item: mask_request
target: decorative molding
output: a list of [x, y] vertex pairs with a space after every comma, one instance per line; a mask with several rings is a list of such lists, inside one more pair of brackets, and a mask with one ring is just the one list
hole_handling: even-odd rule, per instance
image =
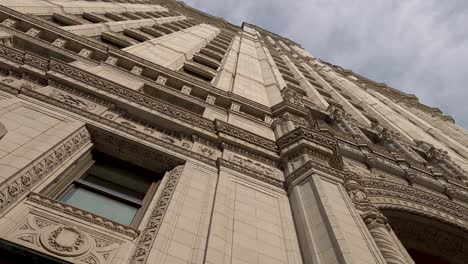
[[218, 158], [217, 163], [219, 167], [222, 166], [226, 167], [233, 170], [250, 176], [256, 179], [267, 183], [280, 188], [284, 189], [283, 181], [276, 178], [274, 178], [270, 175], [264, 173], [257, 170], [254, 170], [244, 166], [241, 164], [223, 159], [224, 158]]
[[117, 251], [120, 245], [123, 241], [114, 234], [110, 236], [115, 238], [110, 239], [109, 235], [105, 235], [100, 232], [90, 232], [90, 229], [79, 224], [71, 225], [68, 221], [64, 221], [59, 217], [51, 215], [49, 212], [43, 211], [39, 212], [36, 207], [23, 218], [18, 221], [20, 221], [16, 228], [12, 229], [7, 236], [13, 242], [23, 245], [34, 250], [44, 251], [72, 263], [83, 263], [100, 264], [109, 263]]
[[217, 119], [215, 122], [216, 126], [216, 130], [218, 133], [221, 132], [234, 137], [245, 141], [250, 143], [272, 151], [276, 152], [277, 148], [275, 142], [252, 133], [246, 130], [240, 128], [221, 121]]
[[134, 252], [130, 261], [130, 263], [145, 263], [147, 259], [151, 249], [156, 239], [157, 235], [162, 223], [170, 201], [174, 192], [184, 167], [183, 165], [179, 165], [171, 170], [167, 175], [167, 180], [162, 190], [145, 228], [142, 232], [140, 238], [137, 243]]
[[62, 142], [59, 146], [55, 147], [44, 155], [43, 158], [34, 162], [19, 173], [15, 174], [11, 178], [0, 185], [0, 213], [7, 206], [15, 202], [23, 194], [30, 190], [34, 186], [43, 178], [50, 173], [63, 164], [63, 162], [72, 156], [84, 146], [91, 143], [88, 131], [84, 127], [76, 132], [66, 140]]
[[343, 171], [321, 164], [312, 160], [310, 160], [306, 162], [301, 166], [288, 175], [286, 177], [285, 185], [289, 188], [294, 181], [302, 176], [308, 171], [311, 169], [317, 170], [340, 179], [343, 179], [344, 177]]
[[130, 237], [134, 239], [138, 236], [140, 232], [138, 230], [125, 225], [120, 224], [111, 220], [103, 218], [103, 217], [80, 209], [44, 196], [37, 193], [31, 193], [28, 197], [28, 201], [32, 202], [71, 216], [76, 217], [85, 221], [111, 230], [125, 235]]
[[379, 179], [367, 179], [362, 179], [362, 183], [370, 197], [387, 197], [406, 201], [408, 205], [413, 204], [417, 209], [416, 205], [423, 205], [436, 211], [446, 213], [468, 222], [468, 208], [446, 198], [446, 199], [437, 196], [414, 188], [411, 186], [406, 186], [399, 184], [393, 183]]
[[[170, 142], [166, 140], [160, 139], [154, 136], [149, 133], [140, 131], [127, 125], [119, 123], [106, 117], [95, 114], [65, 103], [40, 93], [33, 90], [24, 90], [23, 93], [37, 99], [59, 107], [75, 113], [95, 121], [103, 125], [106, 125], [139, 138], [144, 140], [155, 144], [167, 149], [169, 149], [211, 165], [216, 166], [215, 161], [189, 149], [182, 143], [182, 146], [175, 145]], [[90, 127], [90, 131], [95, 131], [92, 127]], [[0, 83], [0, 90], [2, 87]]]
[[200, 116], [195, 115], [177, 107], [169, 105], [147, 95], [140, 93], [97, 76], [86, 72], [65, 63], [54, 60], [52, 60], [50, 64], [50, 69], [84, 83], [84, 84], [89, 85], [139, 104], [161, 113], [195, 126], [199, 128], [214, 132], [214, 126], [213, 122]]
[[263, 155], [252, 152], [245, 149], [229, 143], [224, 142], [220, 144], [222, 149], [226, 149], [231, 151], [242, 155], [253, 159], [259, 161], [277, 168], [279, 167], [279, 163], [269, 157], [263, 156]]
[[280, 137], [276, 142], [278, 146], [282, 149], [290, 145], [295, 142], [299, 141], [303, 139], [313, 142], [331, 150], [333, 153], [332, 157], [330, 157], [331, 165], [338, 169], [343, 169], [343, 163], [339, 146], [335, 139], [329, 137], [321, 134], [315, 131], [303, 127], [299, 127]]

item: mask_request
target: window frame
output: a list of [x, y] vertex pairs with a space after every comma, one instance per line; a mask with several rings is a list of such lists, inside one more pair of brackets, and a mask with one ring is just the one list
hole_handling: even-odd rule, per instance
[[[86, 181], [84, 179], [88, 174], [89, 170], [98, 162], [93, 159], [92, 152], [87, 152], [74, 163], [74, 166], [70, 166], [62, 175], [52, 182], [46, 187], [42, 193], [47, 196], [56, 200], [64, 203], [62, 200], [73, 188], [78, 187], [104, 196], [117, 201], [122, 202], [135, 207], [137, 210], [131, 222], [128, 226], [134, 228], [138, 227], [147, 211], [150, 204], [153, 199], [160, 184], [164, 176], [164, 173], [160, 174], [155, 172], [153, 173], [160, 175], [159, 179], [152, 178], [149, 186], [141, 202], [137, 201], [132, 201], [132, 199], [127, 199], [121, 195], [119, 196], [117, 191], [112, 193], [110, 189]], [[109, 220], [114, 221], [114, 220], [101, 216], [102, 217]], [[109, 155], [106, 154], [107, 156], [118, 159]], [[85, 209], [81, 209], [79, 210], [88, 211]]]

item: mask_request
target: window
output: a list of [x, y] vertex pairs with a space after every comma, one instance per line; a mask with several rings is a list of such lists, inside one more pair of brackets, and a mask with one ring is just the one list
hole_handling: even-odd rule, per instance
[[137, 225], [156, 190], [162, 175], [139, 167], [127, 162], [122, 161], [100, 153], [94, 153], [93, 158], [95, 162], [84, 174], [78, 175], [66, 189], [59, 195], [58, 199], [65, 203], [83, 210], [88, 211], [125, 225], [133, 226]]

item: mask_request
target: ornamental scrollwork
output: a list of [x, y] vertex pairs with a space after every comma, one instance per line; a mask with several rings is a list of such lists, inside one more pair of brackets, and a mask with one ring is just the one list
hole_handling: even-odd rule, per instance
[[82, 99], [65, 93], [54, 89], [49, 94], [52, 98], [56, 99], [65, 103], [70, 104], [78, 108], [90, 111], [96, 108], [96, 104], [86, 101]]
[[158, 199], [149, 219], [142, 233], [138, 242], [137, 242], [135, 250], [131, 259], [130, 263], [145, 263], [146, 259], [147, 259], [162, 223], [165, 214], [169, 205], [171, 199], [183, 170], [183, 165], [179, 165], [166, 174], [167, 180]]

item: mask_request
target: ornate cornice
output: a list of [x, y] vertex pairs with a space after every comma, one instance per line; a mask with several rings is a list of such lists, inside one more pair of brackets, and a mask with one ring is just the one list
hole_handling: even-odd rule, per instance
[[312, 130], [303, 127], [299, 127], [284, 135], [277, 140], [277, 144], [281, 150], [290, 145], [303, 139], [307, 140], [329, 149], [333, 152], [331, 159], [332, 163], [331, 165], [339, 169], [343, 169], [343, 162], [341, 156], [341, 152], [336, 140], [330, 137], [321, 134]]
[[90, 223], [95, 224], [119, 233], [129, 236], [134, 239], [138, 236], [140, 232], [138, 230], [125, 225], [120, 224], [111, 220], [103, 218], [100, 216], [90, 212], [85, 211], [80, 209], [58, 201], [33, 192], [28, 195], [28, 201], [41, 205], [54, 210], [80, 219]]
[[161, 113], [185, 122], [189, 124], [214, 133], [214, 124], [209, 120], [197, 115], [190, 113], [183, 109], [168, 104], [144, 94], [130, 89], [90, 73], [84, 71], [65, 63], [54, 60], [52, 60], [50, 64], [50, 69], [54, 71], [81, 82], [87, 85], [90, 85], [99, 89], [121, 97]]
[[219, 132], [224, 133], [228, 135], [245, 141], [252, 144], [259, 146], [268, 150], [276, 152], [277, 148], [275, 142], [271, 140], [262, 137], [248, 131], [221, 121], [217, 119], [215, 122], [216, 126], [216, 130], [219, 134]]
[[41, 180], [51, 173], [77, 152], [84, 146], [91, 143], [90, 136], [87, 130], [83, 127], [67, 139], [41, 157], [42, 158], [32, 163], [23, 169], [18, 173], [14, 174], [10, 179], [3, 182], [0, 186], [0, 212], [10, 204], [15, 202], [23, 194], [27, 192]]
[[240, 154], [258, 161], [265, 163], [274, 167], [279, 167], [279, 163], [274, 160], [273, 160], [269, 157], [252, 152], [245, 149], [229, 143], [224, 142], [220, 144], [222, 149], [226, 149]]
[[429, 193], [416, 189], [411, 186], [407, 186], [386, 181], [379, 179], [380, 180], [366, 178], [362, 179], [363, 186], [364, 186], [369, 197], [381, 197], [394, 198], [394, 199], [406, 201], [406, 206], [418, 207], [415, 205], [423, 205], [436, 211], [446, 213], [464, 221], [468, 221], [468, 208], [458, 204], [452, 201], [447, 198], [445, 199]]
[[335, 169], [329, 166], [324, 165], [311, 160], [309, 160], [290, 174], [286, 176], [285, 185], [289, 188], [293, 182], [297, 179], [301, 177], [308, 171], [311, 169], [317, 170], [327, 174], [330, 175], [334, 176], [341, 179], [345, 177], [344, 176], [343, 171]]
[[[84, 117], [97, 122], [97, 123], [111, 127], [123, 132], [127, 133], [136, 137], [155, 144], [167, 149], [177, 152], [196, 159], [208, 164], [215, 166], [215, 160], [206, 157], [196, 152], [190, 150], [182, 146], [175, 145], [165, 140], [156, 137], [133, 128], [114, 121], [102, 116], [98, 115], [63, 102], [33, 90], [23, 89], [22, 93], [32, 97], [33, 98], [46, 102], [50, 104], [80, 115]], [[91, 126], [90, 129], [94, 129]]]

